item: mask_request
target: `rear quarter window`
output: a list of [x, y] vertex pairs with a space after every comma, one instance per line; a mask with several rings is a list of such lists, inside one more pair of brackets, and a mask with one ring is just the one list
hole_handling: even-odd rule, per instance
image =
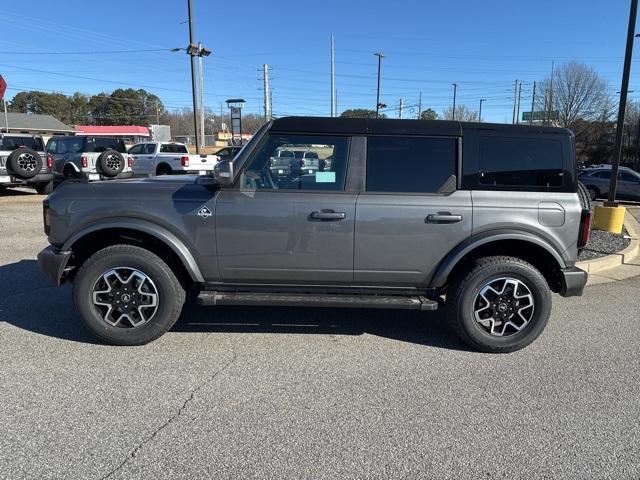
[[559, 191], [572, 191], [573, 180], [572, 175], [575, 170], [570, 164], [571, 154], [570, 143], [560, 135], [552, 136], [544, 135], [479, 134], [470, 136], [471, 140], [465, 139], [463, 155], [463, 184], [464, 188], [486, 190]]

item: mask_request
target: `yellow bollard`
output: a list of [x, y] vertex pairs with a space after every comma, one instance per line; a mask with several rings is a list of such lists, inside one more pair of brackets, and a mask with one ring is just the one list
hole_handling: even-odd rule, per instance
[[622, 232], [626, 208], [624, 207], [616, 207], [596, 206], [594, 210], [594, 216], [592, 226], [593, 229], [606, 231], [617, 234], [621, 234]]

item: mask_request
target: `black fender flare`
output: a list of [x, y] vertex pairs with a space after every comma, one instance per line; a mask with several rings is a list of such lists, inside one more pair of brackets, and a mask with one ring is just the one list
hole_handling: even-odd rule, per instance
[[441, 261], [432, 278], [431, 284], [435, 287], [443, 287], [446, 283], [448, 277], [453, 269], [463, 257], [475, 249], [483, 245], [497, 241], [506, 240], [518, 240], [531, 243], [541, 247], [554, 257], [560, 269], [568, 268], [568, 266], [556, 248], [548, 241], [528, 232], [515, 230], [492, 230], [475, 235], [466, 239], [449, 252], [445, 258]]
[[203, 283], [205, 280], [195, 259], [188, 248], [183, 241], [174, 234], [165, 228], [152, 222], [138, 219], [114, 218], [92, 224], [85, 227], [76, 232], [68, 239], [64, 243], [60, 250], [65, 251], [71, 251], [73, 244], [88, 234], [101, 230], [112, 229], [125, 229], [139, 231], [154, 236], [173, 250], [180, 259], [191, 279], [195, 282]]

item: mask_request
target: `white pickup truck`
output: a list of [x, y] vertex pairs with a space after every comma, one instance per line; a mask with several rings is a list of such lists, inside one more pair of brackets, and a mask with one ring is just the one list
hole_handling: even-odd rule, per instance
[[162, 142], [148, 142], [134, 145], [129, 149], [128, 154], [132, 159], [132, 168], [135, 176], [169, 175], [176, 174], [198, 174], [203, 175], [211, 173], [219, 159], [216, 155], [205, 155], [189, 154], [186, 145], [180, 143]]

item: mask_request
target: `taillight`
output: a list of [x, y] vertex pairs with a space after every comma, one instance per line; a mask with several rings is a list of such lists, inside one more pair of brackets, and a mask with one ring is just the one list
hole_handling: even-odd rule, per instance
[[582, 248], [586, 246], [589, 240], [591, 226], [592, 216], [590, 210], [583, 210], [581, 215], [580, 226], [578, 241], [578, 248]]
[[47, 154], [46, 159], [46, 165], [48, 169], [52, 169], [54, 161], [52, 156], [51, 154]]
[[188, 167], [189, 165], [189, 157], [187, 156], [182, 156], [181, 159], [181, 165], [184, 167]]
[[133, 159], [130, 155], [127, 159], [128, 166], [129, 168], [133, 167]]
[[84, 156], [81, 156], [81, 163], [83, 168], [87, 168], [88, 166], [88, 157]]

